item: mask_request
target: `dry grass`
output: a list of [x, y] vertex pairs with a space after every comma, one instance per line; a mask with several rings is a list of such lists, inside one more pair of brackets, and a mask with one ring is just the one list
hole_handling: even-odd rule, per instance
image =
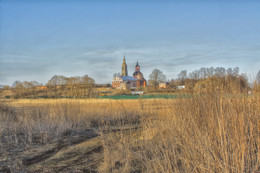
[[104, 136], [105, 156], [105, 161], [100, 168], [101, 172], [107, 172], [112, 170], [112, 172], [214, 172], [258, 172], [260, 163], [260, 96], [249, 97], [245, 94], [238, 97], [223, 94], [211, 93], [203, 96], [195, 96], [189, 99], [178, 99], [175, 103], [168, 105], [168, 109], [162, 109], [156, 112], [152, 119], [147, 118], [142, 121], [143, 130], [137, 140], [136, 132], [120, 133]]
[[[0, 165], [16, 155], [22, 154], [36, 145], [42, 147], [69, 134], [73, 136], [78, 135], [88, 129], [96, 130], [102, 145], [102, 158], [96, 166], [94, 171], [103, 172], [250, 172], [257, 171], [260, 164], [260, 96], [256, 95], [250, 97], [246, 95], [229, 95], [222, 93], [209, 93], [205, 95], [195, 96], [191, 98], [170, 100], [159, 99], [151, 100], [108, 100], [90, 99], [84, 100], [62, 99], [15, 100], [1, 105], [0, 142]], [[56, 159], [64, 158], [62, 170], [67, 169], [72, 171], [69, 167], [63, 154], [59, 153], [48, 159], [33, 165], [38, 168], [46, 163], [59, 164], [51, 162]], [[11, 170], [18, 170], [17, 165], [10, 165]], [[74, 151], [74, 148], [64, 149], [64, 152]], [[78, 171], [83, 171], [84, 166], [80, 165]], [[82, 158], [79, 151], [75, 158]], [[55, 171], [53, 164], [51, 168], [45, 170]], [[76, 144], [84, 149], [84, 145]]]

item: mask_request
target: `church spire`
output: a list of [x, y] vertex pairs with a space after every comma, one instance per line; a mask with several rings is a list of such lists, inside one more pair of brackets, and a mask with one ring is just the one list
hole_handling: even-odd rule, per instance
[[138, 60], [135, 67], [135, 71], [140, 71], [140, 67], [138, 63]]
[[121, 75], [124, 76], [128, 76], [127, 67], [127, 65], [125, 61], [125, 53], [124, 55], [122, 67]]

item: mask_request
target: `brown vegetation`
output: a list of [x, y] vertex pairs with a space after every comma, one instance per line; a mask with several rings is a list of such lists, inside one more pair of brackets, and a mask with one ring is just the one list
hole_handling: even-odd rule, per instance
[[[105, 136], [105, 161], [103, 164], [106, 173], [110, 168], [116, 172], [131, 172], [137, 170], [141, 172], [255, 172], [259, 171], [260, 143], [259, 129], [260, 117], [260, 101], [259, 96], [249, 97], [246, 95], [239, 95], [233, 97], [223, 94], [212, 93], [204, 96], [195, 96], [190, 99], [181, 99], [167, 109], [158, 112], [153, 119], [147, 118], [142, 122], [142, 131], [140, 140], [136, 140], [135, 132], [130, 133], [110, 134], [110, 137]], [[118, 170], [116, 165], [121, 165], [120, 170]]]
[[156, 99], [152, 100], [126, 100], [122, 101], [93, 99], [83, 100], [60, 99], [16, 100], [1, 104], [0, 140], [0, 171], [27, 172], [122, 172], [255, 172], [259, 171], [260, 159], [260, 95], [255, 92], [253, 96], [246, 93], [226, 92], [223, 87], [200, 95], [194, 95], [189, 98], [181, 98], [173, 100]]

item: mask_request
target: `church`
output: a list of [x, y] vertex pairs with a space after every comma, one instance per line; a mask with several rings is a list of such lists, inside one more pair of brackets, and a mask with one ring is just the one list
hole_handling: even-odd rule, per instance
[[140, 67], [138, 63], [138, 61], [135, 67], [135, 71], [133, 74], [133, 76], [128, 76], [127, 64], [126, 63], [125, 57], [124, 55], [123, 61], [121, 74], [120, 76], [116, 76], [112, 81], [112, 87], [116, 89], [134, 89], [138, 87], [146, 87], [147, 85], [145, 78], [144, 78], [142, 73], [140, 71]]

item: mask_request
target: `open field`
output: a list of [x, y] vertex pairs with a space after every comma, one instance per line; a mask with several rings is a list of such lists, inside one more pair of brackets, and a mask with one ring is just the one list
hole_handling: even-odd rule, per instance
[[142, 99], [122, 100], [100, 99], [29, 99], [1, 100], [0, 145], [0, 172], [134, 172], [260, 172], [260, 96], [256, 94], [250, 97], [245, 94], [237, 97], [231, 97], [221, 93], [209, 93], [201, 96], [194, 95], [188, 98], [164, 99]]

